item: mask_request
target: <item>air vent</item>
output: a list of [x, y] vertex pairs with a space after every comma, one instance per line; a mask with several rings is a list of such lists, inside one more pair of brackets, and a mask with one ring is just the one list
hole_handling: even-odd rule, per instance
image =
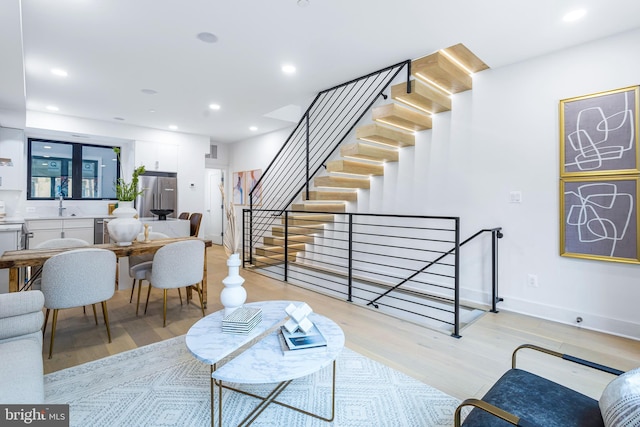
[[205, 158], [210, 159], [216, 159], [218, 158], [217, 153], [217, 145], [211, 144], [210, 147], [210, 152], [207, 154], [205, 154]]

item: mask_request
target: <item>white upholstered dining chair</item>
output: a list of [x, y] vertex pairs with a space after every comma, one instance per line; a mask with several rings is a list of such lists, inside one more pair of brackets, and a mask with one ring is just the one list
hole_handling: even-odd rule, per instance
[[203, 280], [203, 274], [205, 247], [204, 242], [200, 240], [186, 240], [171, 243], [161, 248], [155, 253], [152, 270], [146, 272], [146, 278], [150, 283], [145, 306], [145, 315], [148, 307], [150, 293], [152, 287], [163, 289], [164, 293], [163, 302], [163, 327], [166, 327], [167, 289], [195, 286], [199, 297], [203, 316], [205, 315], [202, 294], [201, 284]]
[[114, 287], [116, 272], [116, 255], [111, 251], [105, 249], [89, 248], [82, 248], [64, 252], [53, 256], [44, 263], [41, 281], [41, 290], [44, 295], [46, 312], [43, 333], [44, 337], [50, 310], [53, 309], [52, 327], [49, 354], [51, 360], [54, 343], [58, 311], [63, 309], [88, 305], [93, 305], [95, 314], [95, 303], [101, 303], [109, 342], [111, 342], [111, 338], [106, 301], [112, 297], [115, 291]]
[[[142, 281], [146, 279], [146, 273], [152, 269], [152, 261], [155, 254], [146, 254], [142, 255], [137, 255], [129, 256], [129, 275], [133, 280], [130, 298], [130, 302], [131, 304], [136, 284], [136, 279], [138, 282], [138, 289], [136, 309], [136, 315], [138, 315], [141, 292]], [[154, 240], [168, 238], [170, 237], [164, 233], [156, 232], [149, 232], [148, 235], [149, 240]], [[140, 233], [138, 236], [138, 241], [144, 241], [144, 234]]]

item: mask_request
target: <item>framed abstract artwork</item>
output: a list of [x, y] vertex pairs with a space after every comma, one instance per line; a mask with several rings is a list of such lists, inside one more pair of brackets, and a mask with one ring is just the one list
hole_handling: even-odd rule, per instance
[[560, 100], [560, 177], [598, 175], [635, 174], [640, 173], [638, 142], [639, 86], [625, 88], [567, 99]]
[[639, 251], [639, 228], [637, 206], [640, 184], [640, 176], [606, 176], [604, 177], [573, 177], [560, 180], [560, 254], [563, 256], [630, 263], [640, 263]]
[[[246, 184], [246, 204], [254, 206], [262, 206], [262, 183], [258, 184], [258, 182], [262, 175], [262, 169], [253, 169], [255, 170], [246, 171], [245, 174], [247, 175]], [[255, 187], [257, 183], [259, 187]], [[254, 192], [254, 187], [256, 189]]]
[[233, 204], [237, 206], [245, 205], [245, 200], [246, 194], [245, 188], [246, 176], [246, 172], [243, 171], [239, 172], [233, 172], [232, 177], [232, 196]]

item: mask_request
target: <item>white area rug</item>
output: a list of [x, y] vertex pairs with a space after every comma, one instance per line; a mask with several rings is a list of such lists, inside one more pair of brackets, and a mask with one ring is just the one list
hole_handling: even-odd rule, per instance
[[[46, 403], [69, 403], [71, 426], [210, 426], [210, 395], [209, 366], [194, 359], [186, 348], [183, 336], [45, 375]], [[460, 401], [421, 382], [345, 348], [337, 362], [336, 413], [333, 423], [327, 423], [275, 404], [270, 405], [252, 425], [273, 427], [318, 426], [364, 427], [379, 426], [453, 426], [453, 412]], [[331, 371], [328, 367], [311, 376], [296, 380], [280, 395], [279, 400], [328, 417], [330, 413]], [[226, 389], [223, 393], [223, 425], [237, 425], [258, 404], [259, 400]], [[251, 386], [251, 391], [261, 395], [267, 395], [274, 385]], [[247, 386], [237, 386], [248, 391]]]

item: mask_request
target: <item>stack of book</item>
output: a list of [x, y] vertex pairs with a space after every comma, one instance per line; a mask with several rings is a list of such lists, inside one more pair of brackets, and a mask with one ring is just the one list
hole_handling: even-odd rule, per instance
[[290, 333], [282, 326], [279, 333], [279, 337], [282, 350], [284, 357], [288, 356], [312, 353], [315, 352], [322, 352], [326, 351], [327, 345], [327, 341], [318, 328], [314, 325], [307, 333], [298, 332]]
[[262, 318], [262, 312], [261, 308], [247, 307], [240, 307], [222, 319], [222, 333], [241, 334], [248, 334], [255, 326], [261, 322]]

